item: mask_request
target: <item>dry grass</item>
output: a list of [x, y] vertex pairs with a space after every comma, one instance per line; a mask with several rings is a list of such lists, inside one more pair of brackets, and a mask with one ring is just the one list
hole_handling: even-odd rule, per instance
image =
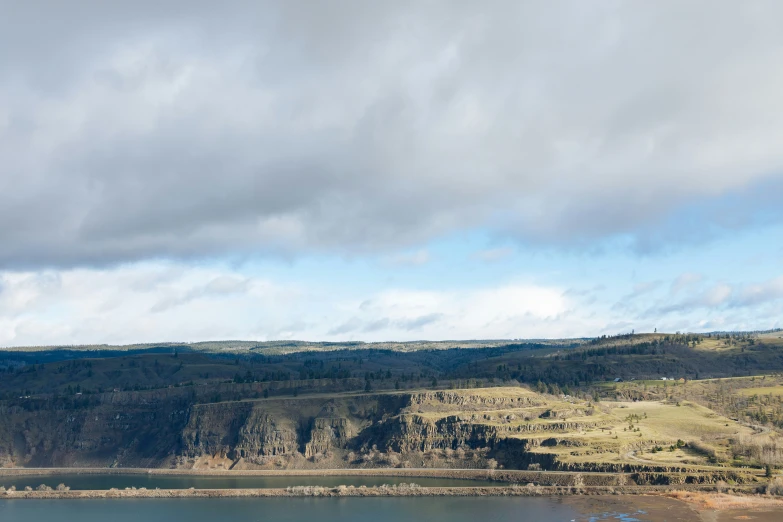
[[[676, 401], [603, 402], [593, 404], [586, 401], [538, 394], [524, 389], [508, 387], [448, 391], [473, 400], [468, 409], [459, 405], [417, 404], [410, 413], [433, 422], [450, 416], [496, 428], [503, 436], [530, 441], [529, 452], [555, 454], [560, 462], [576, 464], [648, 464], [666, 466], [683, 466], [702, 470], [731, 467], [741, 442], [744, 448], [767, 454], [777, 436], [773, 433], [759, 434], [749, 427], [698, 404], [684, 400]], [[492, 398], [513, 400], [493, 402]], [[745, 465], [752, 460], [745, 459], [740, 464]], [[513, 399], [524, 399], [518, 403]]]
[[[531, 434], [521, 433], [518, 438], [560, 439], [556, 446], [537, 446], [531, 451], [557, 454], [562, 461], [578, 463], [608, 463], [643, 462], [667, 465], [709, 465], [711, 458], [728, 459], [730, 452], [730, 441], [735, 438], [752, 436], [753, 431], [704, 407], [686, 402], [679, 406], [657, 402], [603, 403], [593, 416], [577, 419], [597, 423], [598, 427], [591, 427], [563, 433], [540, 432]], [[689, 444], [687, 448], [676, 448], [678, 439]], [[662, 447], [663, 451], [651, 452], [656, 447]], [[671, 445], [675, 447], [674, 451], [669, 451]]]
[[711, 493], [688, 491], [672, 491], [662, 494], [664, 496], [695, 504], [701, 509], [718, 510], [744, 509], [767, 508], [783, 508], [783, 499], [760, 495], [744, 496], [721, 493]]
[[[472, 423], [496, 427], [504, 436], [532, 441], [531, 452], [554, 454], [564, 463], [633, 464], [684, 465], [694, 468], [714, 467], [715, 461], [729, 461], [731, 457], [731, 440], [750, 439], [755, 435], [752, 429], [693, 402], [670, 403], [657, 401], [591, 403], [574, 399], [567, 400], [549, 395], [540, 395], [524, 389], [509, 387], [447, 391], [473, 401], [468, 409], [460, 405], [444, 407], [443, 403], [416, 404], [409, 413], [433, 422], [448, 417], [468, 419]], [[523, 399], [516, 409], [508, 400]], [[685, 442], [687, 447], [678, 447], [678, 441]], [[492, 398], [505, 400], [493, 403]]]
[[783, 346], [783, 332], [779, 331], [777, 332], [770, 332], [763, 334], [758, 335], [758, 340], [766, 344], [773, 345], [778, 345]]
[[737, 391], [738, 394], [748, 397], [756, 395], [761, 396], [771, 395], [776, 397], [783, 395], [783, 385], [778, 384], [764, 387], [754, 387], [744, 388]]
[[452, 393], [465, 397], [498, 398], [530, 398], [539, 397], [539, 395], [527, 389], [519, 387], [496, 387], [494, 388], [482, 388], [466, 389], [442, 390], [446, 393]]

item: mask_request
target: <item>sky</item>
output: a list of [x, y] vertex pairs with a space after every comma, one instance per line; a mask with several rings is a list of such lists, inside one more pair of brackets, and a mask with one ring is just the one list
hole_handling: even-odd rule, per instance
[[773, 0], [548, 1], [315, 1], [207, 0], [113, 2], [0, 0], [0, 329], [0, 346], [92, 344], [235, 339], [341, 341], [555, 338], [653, 331], [753, 330], [783, 327], [783, 4]]

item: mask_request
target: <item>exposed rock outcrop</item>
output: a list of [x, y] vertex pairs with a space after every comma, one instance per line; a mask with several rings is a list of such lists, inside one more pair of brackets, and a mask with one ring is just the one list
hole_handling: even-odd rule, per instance
[[[442, 467], [527, 469], [661, 473], [678, 473], [688, 471], [682, 466], [655, 466], [642, 463], [569, 463], [560, 457], [566, 453], [584, 455], [593, 450], [573, 434], [604, 427], [606, 416], [591, 415], [567, 401], [554, 401], [520, 388], [487, 389], [274, 398], [206, 403], [190, 402], [180, 394], [161, 394], [157, 403], [142, 394], [136, 404], [128, 394], [113, 402], [99, 398], [65, 410], [43, 404], [32, 408], [0, 406], [0, 462], [5, 466], [44, 467], [117, 467], [231, 469], [275, 469], [343, 467]], [[655, 484], [662, 480], [652, 475], [642, 480]], [[687, 478], [684, 483], [694, 483], [697, 479]]]

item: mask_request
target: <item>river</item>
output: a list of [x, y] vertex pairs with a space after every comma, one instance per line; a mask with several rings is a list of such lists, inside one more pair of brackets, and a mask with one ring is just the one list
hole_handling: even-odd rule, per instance
[[275, 521], [359, 522], [424, 521], [465, 522], [519, 521], [562, 522], [583, 518], [578, 511], [560, 498], [543, 498], [521, 497], [512, 498], [462, 497], [400, 498], [263, 498], [143, 499], [35, 500], [0, 500], [0, 521], [5, 522], [105, 522], [166, 522], [184, 520], [191, 522], [214, 522], [224, 520], [248, 522]]
[[43, 483], [53, 488], [62, 483], [74, 490], [107, 490], [112, 488], [123, 489], [131, 487], [153, 489], [187, 489], [192, 487], [198, 489], [276, 488], [285, 488], [291, 486], [312, 486], [335, 487], [342, 485], [363, 486], [371, 487], [386, 484], [414, 483], [426, 487], [494, 486], [503, 485], [502, 483], [473, 479], [456, 479], [428, 477], [372, 476], [263, 476], [189, 475], [129, 474], [87, 474], [66, 473], [62, 474], [44, 475], [0, 476], [0, 485], [8, 488], [13, 485], [20, 491], [28, 486], [34, 489]]

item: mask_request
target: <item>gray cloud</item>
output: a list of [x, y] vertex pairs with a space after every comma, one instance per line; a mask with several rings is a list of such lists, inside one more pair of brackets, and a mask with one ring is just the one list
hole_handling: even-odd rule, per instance
[[0, 268], [110, 264], [147, 258], [324, 252], [343, 254], [399, 251], [455, 230], [482, 227], [522, 241], [581, 247], [612, 236], [627, 237], [639, 252], [677, 241], [705, 239], [721, 231], [783, 220], [769, 186], [783, 185], [783, 108], [781, 104], [783, 41], [777, 22], [783, 14], [781, 3], [650, 2], [643, 5], [560, 2], [340, 2], [205, 2], [0, 2]]
[[431, 313], [417, 317], [392, 320], [386, 316], [378, 319], [364, 320], [357, 317], [353, 317], [343, 323], [328, 331], [326, 335], [337, 336], [355, 333], [371, 333], [386, 329], [397, 329], [409, 332], [419, 330], [424, 327], [435, 323], [441, 320], [445, 316], [440, 313]]
[[285, 324], [277, 329], [270, 330], [269, 338], [274, 339], [283, 339], [296, 338], [300, 336], [310, 328], [313, 328], [313, 324], [300, 320], [294, 320], [292, 323]]
[[362, 328], [362, 332], [369, 333], [388, 328], [390, 325], [390, 320], [387, 318], [382, 318], [371, 322], [367, 324]]
[[397, 321], [397, 325], [401, 328], [408, 331], [414, 331], [420, 329], [425, 326], [438, 322], [443, 318], [443, 314], [439, 313], [433, 313], [414, 318]]
[[327, 331], [327, 335], [338, 336], [348, 334], [356, 331], [362, 328], [363, 323], [358, 317], [353, 317], [345, 322]]

